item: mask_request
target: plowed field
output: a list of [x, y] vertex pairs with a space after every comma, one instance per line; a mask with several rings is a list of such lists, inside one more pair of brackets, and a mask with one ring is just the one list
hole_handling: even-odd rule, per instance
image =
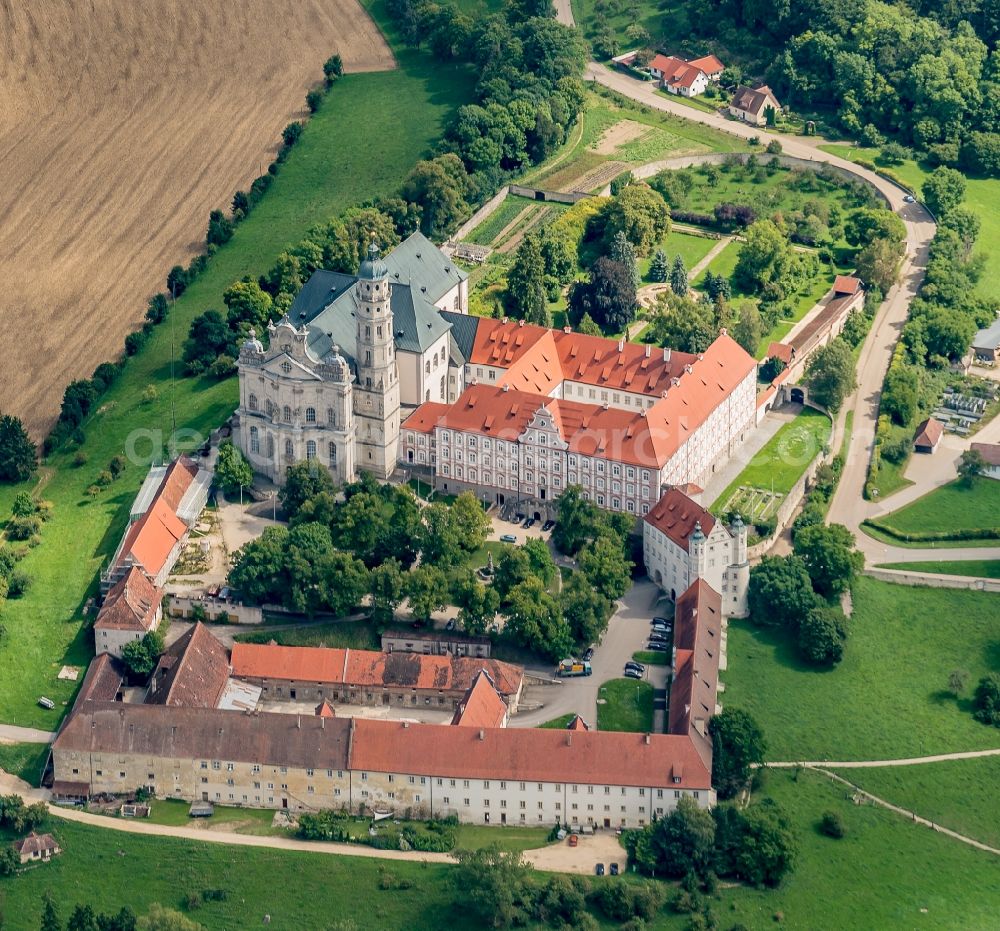
[[234, 191], [247, 186], [273, 158], [282, 126], [305, 116], [304, 95], [322, 74], [322, 61], [339, 51], [348, 71], [389, 70], [395, 61], [379, 30], [356, 0], [205, 0], [193, 4], [174, 0], [89, 0], [5, 0], [0, 9], [0, 322], [8, 342], [0, 362], [0, 410], [19, 414], [37, 436], [51, 425], [69, 379], [89, 376], [96, 364], [118, 353], [125, 334], [141, 319], [149, 296], [164, 286], [166, 272], [174, 263], [186, 263], [201, 246], [210, 209], [227, 207]]

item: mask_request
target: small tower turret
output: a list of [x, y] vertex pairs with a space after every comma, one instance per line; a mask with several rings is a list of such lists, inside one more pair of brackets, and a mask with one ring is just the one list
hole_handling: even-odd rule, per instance
[[693, 581], [704, 577], [706, 560], [706, 539], [701, 527], [701, 523], [697, 520], [689, 541], [689, 580]]

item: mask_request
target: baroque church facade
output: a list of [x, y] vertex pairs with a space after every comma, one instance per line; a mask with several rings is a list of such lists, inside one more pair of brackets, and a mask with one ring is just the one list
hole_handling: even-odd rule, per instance
[[428, 401], [447, 403], [456, 399], [464, 388], [464, 361], [453, 339], [447, 317], [468, 313], [467, 275], [421, 233], [415, 233], [383, 259], [374, 243], [355, 276], [319, 270], [314, 273], [282, 320], [268, 325], [268, 348], [252, 333], [242, 347], [238, 363], [240, 399], [234, 424], [234, 440], [257, 472], [281, 484], [289, 465], [304, 459], [315, 460], [328, 468], [337, 482], [353, 480], [360, 468], [384, 481], [397, 466], [401, 420], [408, 410]]

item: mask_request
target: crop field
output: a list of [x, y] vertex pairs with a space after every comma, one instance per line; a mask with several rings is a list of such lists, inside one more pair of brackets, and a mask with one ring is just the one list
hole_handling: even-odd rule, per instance
[[283, 126], [305, 116], [304, 94], [322, 75], [323, 60], [339, 51], [349, 72], [392, 70], [395, 58], [372, 20], [356, 0], [257, 0], [236, 4], [212, 0], [193, 6], [174, 0], [127, 4], [99, 0], [85, 5], [64, 0], [13, 1], [0, 9], [0, 140], [5, 182], [0, 193], [0, 279], [0, 322], [9, 333], [28, 320], [32, 337], [20, 339], [18, 364], [5, 366], [0, 380], [5, 411], [21, 416], [36, 435], [46, 430], [56, 415], [65, 383], [89, 375], [97, 364], [117, 354], [126, 333], [141, 319], [148, 297], [162, 286], [170, 266], [188, 261], [201, 247], [210, 210], [227, 207], [236, 188], [246, 188], [274, 157]]

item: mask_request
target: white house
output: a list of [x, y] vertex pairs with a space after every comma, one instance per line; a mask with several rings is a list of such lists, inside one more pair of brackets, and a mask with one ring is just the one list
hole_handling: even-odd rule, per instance
[[769, 86], [760, 84], [754, 87], [739, 86], [736, 90], [730, 104], [729, 109], [730, 114], [738, 119], [756, 126], [767, 126], [769, 113], [777, 116], [782, 110], [781, 106]]
[[979, 452], [985, 461], [985, 465], [979, 474], [994, 479], [1000, 479], [1000, 444], [978, 443], [972, 443], [970, 449], [975, 452]]
[[747, 528], [738, 517], [729, 528], [676, 487], [665, 493], [645, 517], [643, 523], [643, 547], [645, 563], [649, 577], [674, 600], [697, 580], [704, 580], [721, 597], [721, 609], [724, 615], [741, 617], [747, 614], [747, 591], [749, 579], [749, 563], [747, 559]]

